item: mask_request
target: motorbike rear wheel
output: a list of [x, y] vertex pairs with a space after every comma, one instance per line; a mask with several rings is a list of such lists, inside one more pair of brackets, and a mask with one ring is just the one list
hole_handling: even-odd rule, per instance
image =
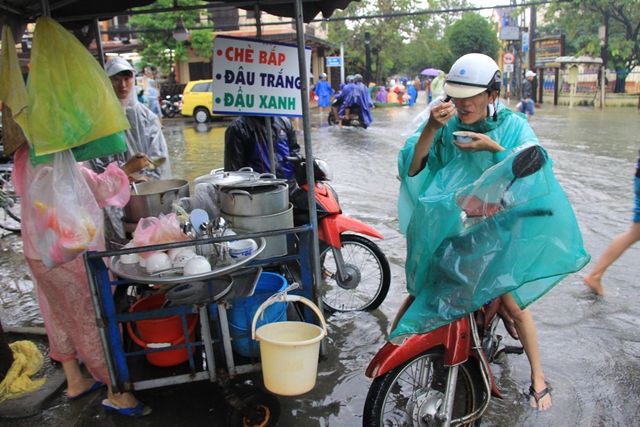
[[[443, 425], [441, 421], [430, 416], [437, 411], [442, 401], [447, 381], [448, 369], [444, 364], [444, 354], [442, 349], [432, 348], [422, 353], [374, 380], [367, 395], [363, 415], [363, 426], [372, 427], [404, 426], [417, 427], [435, 427]], [[461, 417], [474, 411], [482, 404], [483, 398], [482, 381], [478, 366], [474, 359], [470, 359], [459, 367], [452, 416], [452, 420]], [[479, 426], [481, 421], [477, 420], [465, 426]]]
[[331, 246], [321, 241], [320, 254], [320, 261], [322, 274], [321, 295], [325, 309], [331, 312], [342, 311], [369, 311], [378, 308], [385, 298], [389, 290], [391, 277], [389, 264], [387, 258], [377, 245], [366, 238], [357, 235], [343, 234], [341, 238], [342, 247], [341, 251], [347, 275], [346, 279], [339, 278], [336, 262]]

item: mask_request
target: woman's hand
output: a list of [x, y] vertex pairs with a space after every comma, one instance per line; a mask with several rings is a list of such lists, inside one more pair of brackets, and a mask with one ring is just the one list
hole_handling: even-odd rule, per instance
[[454, 140], [454, 144], [460, 148], [463, 151], [477, 152], [478, 151], [488, 151], [494, 153], [505, 150], [504, 148], [485, 134], [471, 132], [467, 132], [469, 137], [473, 138], [473, 141], [466, 143], [459, 143]]
[[127, 160], [127, 161], [121, 168], [126, 175], [129, 176], [142, 170], [150, 165], [149, 159], [147, 155], [143, 153], [139, 152], [138, 153]]

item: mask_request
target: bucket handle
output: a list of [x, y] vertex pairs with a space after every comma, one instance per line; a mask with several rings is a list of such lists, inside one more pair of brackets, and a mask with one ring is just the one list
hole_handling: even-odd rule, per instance
[[277, 302], [300, 302], [306, 305], [314, 311], [322, 325], [323, 333], [323, 337], [327, 337], [328, 333], [326, 323], [324, 318], [318, 307], [313, 302], [306, 298], [298, 295], [290, 295], [285, 292], [278, 293], [271, 297], [261, 304], [254, 315], [251, 329], [252, 335], [252, 339], [256, 341], [256, 325], [260, 314], [269, 306]]
[[[156, 343], [147, 343], [137, 336], [134, 332], [131, 325], [134, 322], [127, 322], [127, 329], [131, 338], [139, 345], [144, 348], [148, 348], [148, 344], [158, 344]], [[169, 343], [169, 346], [175, 346], [182, 343], [182, 342], [186, 342], [184, 334], [183, 336], [180, 336], [173, 341]], [[194, 330], [197, 324], [197, 315], [194, 315], [193, 321], [191, 323], [188, 328], [188, 333], [191, 334]]]

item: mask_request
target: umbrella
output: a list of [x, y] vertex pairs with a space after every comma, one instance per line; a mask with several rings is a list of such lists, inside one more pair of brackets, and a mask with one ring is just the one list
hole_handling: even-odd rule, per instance
[[423, 75], [429, 76], [433, 76], [434, 77], [438, 75], [439, 72], [440, 71], [434, 68], [426, 68], [420, 73]]

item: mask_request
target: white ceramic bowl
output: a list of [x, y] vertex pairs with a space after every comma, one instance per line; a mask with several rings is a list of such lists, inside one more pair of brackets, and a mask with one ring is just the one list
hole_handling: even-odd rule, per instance
[[188, 276], [201, 274], [209, 272], [212, 270], [211, 264], [209, 262], [205, 257], [201, 256], [195, 256], [188, 260], [184, 267], [184, 276]]
[[[124, 254], [120, 256], [120, 262], [124, 264], [134, 264], [139, 262], [139, 257], [137, 253], [132, 253], [134, 254]], [[135, 247], [133, 243], [134, 242], [128, 242], [124, 247], [124, 249], [129, 249]]]
[[187, 247], [183, 247], [175, 248], [171, 249], [167, 252], [172, 261], [175, 261], [176, 256], [182, 251], [185, 250], [190, 250], [194, 252], [195, 255], [195, 247], [191, 246]]
[[468, 143], [473, 141], [474, 139], [468, 135], [468, 132], [464, 131], [455, 131], [457, 132], [453, 132], [454, 138], [456, 142], [461, 143]]
[[157, 252], [147, 258], [146, 263], [146, 269], [147, 273], [152, 274], [164, 270], [169, 269], [173, 266], [171, 260], [168, 255], [164, 252]]
[[241, 259], [249, 257], [255, 249], [254, 244], [256, 243], [251, 239], [242, 239], [244, 240], [230, 241], [229, 244], [229, 254], [232, 258], [237, 259]]
[[184, 267], [188, 260], [196, 256], [195, 252], [189, 249], [184, 249], [178, 253], [175, 257], [173, 261], [173, 267]]

